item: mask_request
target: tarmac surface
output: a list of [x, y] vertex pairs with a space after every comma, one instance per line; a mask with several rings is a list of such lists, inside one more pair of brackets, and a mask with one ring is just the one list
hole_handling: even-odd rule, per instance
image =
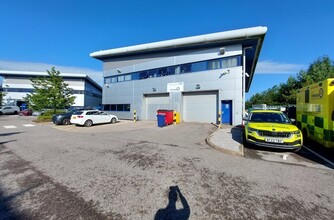
[[[0, 219], [196, 219], [334, 219], [333, 180], [334, 176], [333, 169], [297, 164], [302, 158], [292, 161], [295, 154], [266, 151], [259, 153], [255, 149], [256, 157], [237, 156], [219, 152], [227, 150], [239, 152], [241, 144], [241, 129], [232, 127], [224, 127], [218, 130], [215, 125], [199, 123], [184, 123], [158, 128], [156, 122], [142, 121], [134, 123], [129, 121], [89, 127], [65, 126], [56, 126], [51, 123], [39, 124], [33, 123], [29, 117], [3, 116], [0, 120]], [[209, 142], [220, 147], [218, 151], [207, 145]]]

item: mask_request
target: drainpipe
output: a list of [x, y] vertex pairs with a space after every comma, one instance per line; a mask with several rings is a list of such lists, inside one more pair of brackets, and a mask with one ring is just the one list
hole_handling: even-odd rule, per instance
[[243, 85], [242, 88], [242, 120], [245, 116], [245, 100], [246, 98], [245, 99], [246, 82], [246, 76], [248, 76], [249, 78], [249, 76], [246, 72], [246, 50], [248, 49], [252, 49], [252, 47], [250, 46], [248, 47], [244, 47], [243, 50], [243, 63], [242, 80]]

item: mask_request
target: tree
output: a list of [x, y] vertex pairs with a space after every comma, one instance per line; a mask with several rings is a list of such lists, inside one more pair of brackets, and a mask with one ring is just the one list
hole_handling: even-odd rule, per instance
[[325, 80], [325, 79], [334, 77], [334, 62], [327, 56], [319, 58], [311, 64], [307, 70], [302, 70], [298, 73], [296, 77], [290, 76], [286, 83], [282, 83], [278, 86], [276, 85], [273, 87], [266, 90], [261, 93], [257, 93], [250, 98], [246, 103], [246, 106], [249, 107], [254, 104], [282, 105], [296, 104], [296, 94], [299, 89], [305, 86]]
[[318, 59], [310, 65], [307, 71], [301, 70], [297, 75], [297, 80], [298, 80], [300, 84], [300, 88], [311, 84], [319, 82], [331, 77], [334, 77], [334, 64], [328, 56], [324, 56], [324, 57]]
[[[2, 87], [1, 86], [0, 84], [0, 106], [4, 104], [5, 104], [5, 97], [7, 94], [6, 89]], [[8, 87], [8, 85], [5, 86]]]
[[69, 88], [67, 83], [64, 82], [62, 77], [60, 76], [60, 72], [56, 71], [53, 66], [50, 71], [48, 69], [47, 72], [48, 76], [33, 78], [31, 80], [34, 91], [32, 94], [28, 94], [25, 98], [26, 101], [28, 101], [30, 107], [35, 110], [41, 110], [45, 108], [52, 108], [55, 113], [57, 109], [61, 109], [69, 106], [73, 104], [75, 97], [71, 95], [73, 94], [73, 89]]

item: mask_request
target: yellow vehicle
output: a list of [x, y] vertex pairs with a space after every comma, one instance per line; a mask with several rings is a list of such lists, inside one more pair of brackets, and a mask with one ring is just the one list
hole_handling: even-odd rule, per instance
[[244, 139], [244, 145], [251, 144], [263, 147], [277, 148], [284, 149], [288, 149], [296, 151], [300, 150], [303, 144], [303, 138], [302, 133], [292, 122], [285, 114], [280, 111], [270, 110], [253, 110], [246, 119], [246, 123], [245, 128], [243, 139]]
[[309, 138], [328, 148], [334, 148], [334, 78], [330, 78], [321, 82], [305, 87], [301, 89], [297, 92], [297, 127], [299, 127], [303, 134], [305, 141]]

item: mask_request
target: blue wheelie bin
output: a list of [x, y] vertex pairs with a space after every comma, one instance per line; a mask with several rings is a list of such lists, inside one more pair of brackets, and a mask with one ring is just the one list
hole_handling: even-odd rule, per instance
[[158, 127], [162, 127], [166, 126], [165, 118], [166, 116], [162, 114], [161, 114], [157, 115], [157, 117]]

